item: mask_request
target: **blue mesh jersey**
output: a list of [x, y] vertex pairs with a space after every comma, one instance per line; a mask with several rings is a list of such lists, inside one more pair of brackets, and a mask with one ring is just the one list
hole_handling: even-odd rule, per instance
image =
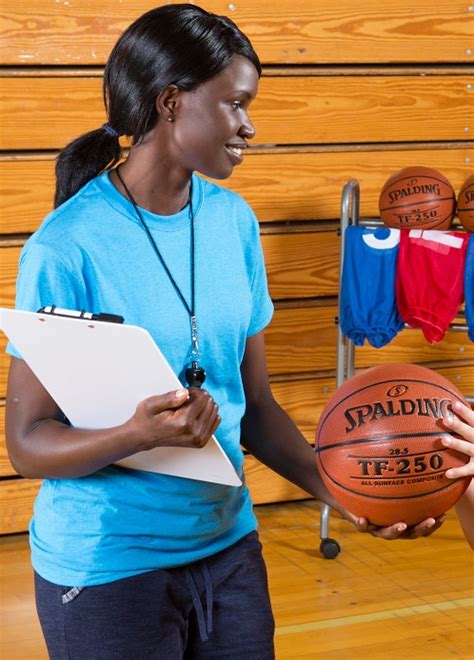
[[466, 257], [465, 265], [464, 282], [465, 310], [466, 320], [468, 327], [468, 335], [470, 340], [474, 342], [474, 234], [471, 234], [469, 241]]
[[[187, 564], [228, 547], [257, 527], [246, 484], [239, 488], [111, 466], [90, 475], [73, 479], [45, 479], [36, 500], [30, 530], [33, 568], [44, 578], [59, 585], [84, 586], [99, 584], [156, 569]], [[17, 288], [17, 308], [35, 312], [44, 305], [122, 315], [127, 323], [147, 328], [177, 375], [189, 364], [190, 323], [188, 314], [153, 251], [129, 201], [121, 195], [105, 173], [88, 183], [73, 197], [48, 216], [22, 250]], [[206, 387], [217, 403], [222, 421], [215, 435], [239, 474], [243, 477], [243, 457], [240, 445], [240, 423], [246, 407], [240, 369], [247, 338], [263, 329], [270, 321], [273, 309], [268, 290], [257, 221], [251, 209], [240, 196], [193, 175], [193, 207], [195, 212], [196, 312], [199, 326], [202, 363], [207, 372]], [[159, 216], [142, 209], [143, 216], [172, 274], [186, 299], [190, 300], [190, 221], [187, 207], [173, 216]], [[8, 352], [20, 358], [13, 345]]]
[[342, 282], [342, 289], [340, 293], [340, 321], [342, 332], [358, 346], [362, 346], [366, 338], [373, 347], [380, 348], [390, 342], [402, 328], [404, 324], [397, 310], [395, 294], [395, 286], [396, 266], [400, 236], [399, 229], [378, 228], [373, 229], [350, 225], [346, 230]]

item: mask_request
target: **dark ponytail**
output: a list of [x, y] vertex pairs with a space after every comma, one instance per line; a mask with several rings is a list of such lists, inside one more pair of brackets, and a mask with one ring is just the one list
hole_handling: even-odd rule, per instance
[[54, 202], [55, 208], [71, 197], [89, 181], [103, 171], [114, 166], [121, 159], [121, 150], [118, 134], [114, 134], [104, 126], [82, 135], [71, 142], [61, 151], [56, 161], [56, 188]]
[[59, 206], [99, 173], [115, 166], [122, 156], [118, 136], [127, 135], [135, 145], [154, 127], [158, 119], [155, 104], [156, 98], [161, 91], [172, 84], [185, 91], [190, 91], [222, 71], [230, 62], [234, 55], [242, 55], [252, 62], [260, 76], [261, 66], [258, 57], [248, 39], [229, 18], [212, 14], [193, 4], [164, 5], [148, 12], [136, 20], [122, 35], [112, 50], [104, 72], [103, 92], [108, 121], [103, 127], [83, 135], [66, 146], [57, 158], [55, 207]]

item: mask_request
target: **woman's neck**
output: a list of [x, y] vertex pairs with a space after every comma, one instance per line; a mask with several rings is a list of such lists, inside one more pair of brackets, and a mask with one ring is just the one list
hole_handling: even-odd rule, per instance
[[[189, 202], [190, 180], [191, 174], [171, 168], [163, 154], [158, 155], [152, 144], [146, 142], [137, 147], [131, 147], [128, 158], [120, 166], [120, 174], [137, 205], [159, 215], [172, 215], [177, 213]], [[124, 196], [129, 198], [116, 173], [112, 172], [110, 176], [114, 185]]]

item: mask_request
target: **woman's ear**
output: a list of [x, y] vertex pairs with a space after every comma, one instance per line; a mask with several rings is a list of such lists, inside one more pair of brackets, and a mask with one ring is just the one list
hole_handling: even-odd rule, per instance
[[179, 102], [180, 89], [175, 85], [170, 85], [160, 92], [156, 98], [155, 105], [157, 113], [159, 118], [171, 122], [176, 119]]

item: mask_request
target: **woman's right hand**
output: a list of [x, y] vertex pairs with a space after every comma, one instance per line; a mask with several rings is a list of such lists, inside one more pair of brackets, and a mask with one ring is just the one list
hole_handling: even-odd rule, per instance
[[125, 425], [130, 436], [137, 445], [136, 451], [145, 451], [157, 447], [177, 447], [200, 448], [207, 443], [220, 424], [221, 419], [218, 415], [218, 407], [206, 389], [188, 388], [150, 397], [142, 401], [138, 405], [135, 413]]

